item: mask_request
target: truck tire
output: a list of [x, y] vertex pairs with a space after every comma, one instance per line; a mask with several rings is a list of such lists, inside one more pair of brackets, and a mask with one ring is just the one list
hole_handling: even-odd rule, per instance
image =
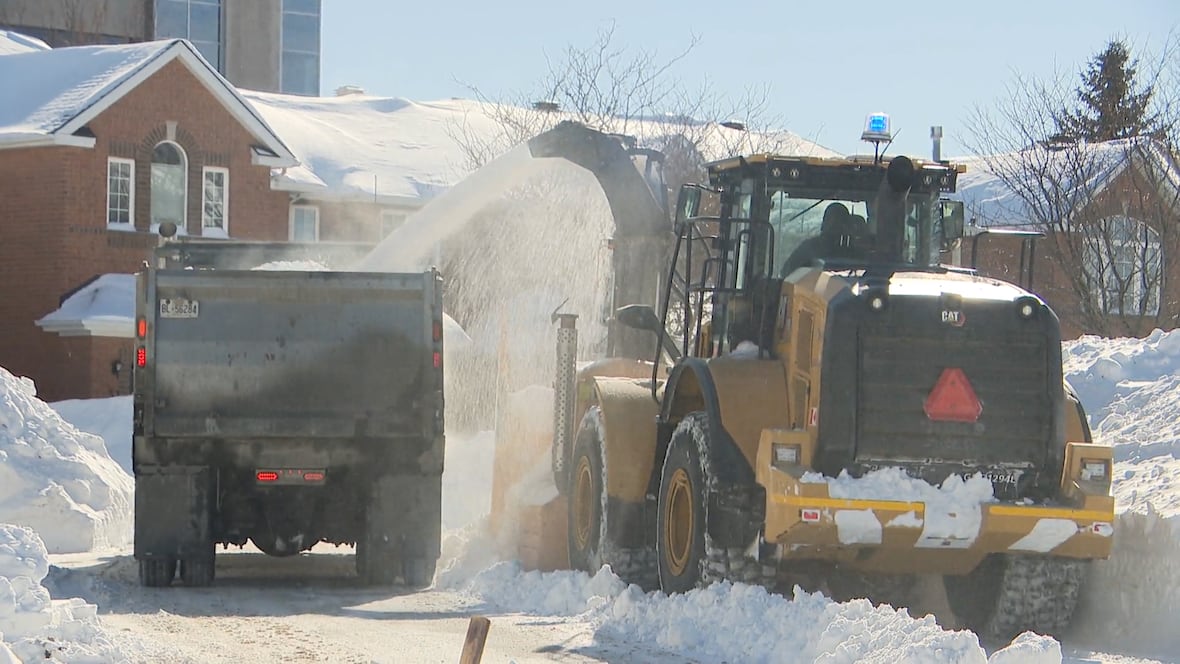
[[1043, 555], [995, 554], [988, 557], [970, 574], [959, 576], [944, 576], [943, 580], [949, 605], [956, 616], [965, 626], [985, 637], [1005, 642], [1026, 631], [1058, 637], [1068, 626], [1076, 607], [1086, 568], [1086, 561]]
[[139, 582], [146, 587], [168, 587], [172, 583], [176, 570], [176, 560], [171, 558], [150, 558], [138, 561], [139, 567]]
[[180, 561], [180, 576], [185, 586], [192, 587], [205, 587], [212, 584], [215, 576], [215, 567], [213, 559], [189, 559]]
[[415, 556], [406, 559], [403, 565], [403, 577], [406, 586], [416, 589], [427, 588], [432, 584], [435, 572], [437, 560], [433, 559], [429, 559]]
[[596, 406], [588, 410], [579, 428], [569, 469], [567, 536], [570, 565], [572, 569], [585, 571], [593, 575], [605, 564], [625, 583], [638, 585], [646, 591], [659, 586], [654, 549], [644, 546], [628, 546], [616, 540], [609, 528], [608, 496], [605, 482], [608, 460], [604, 452], [603, 427], [600, 409]]

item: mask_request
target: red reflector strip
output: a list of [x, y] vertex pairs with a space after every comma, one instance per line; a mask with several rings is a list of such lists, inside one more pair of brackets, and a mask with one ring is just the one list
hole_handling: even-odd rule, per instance
[[803, 509], [801, 512], [801, 520], [804, 522], [812, 523], [820, 521], [820, 510], [816, 509]]
[[141, 317], [137, 322], [137, 334], [138, 338], [142, 339], [146, 337], [147, 331], [147, 323], [146, 319]]
[[318, 482], [323, 481], [325, 476], [323, 472], [314, 471], [310, 471], [303, 474], [303, 480], [310, 482]]
[[257, 480], [261, 482], [273, 482], [278, 480], [279, 476], [278, 472], [270, 471], [257, 471], [256, 476]]
[[146, 348], [141, 346], [137, 348], [136, 353], [136, 363], [138, 367], [145, 367], [147, 358], [146, 352]]
[[433, 368], [437, 369], [441, 368], [442, 361], [441, 358], [441, 353], [437, 352], [433, 352]]

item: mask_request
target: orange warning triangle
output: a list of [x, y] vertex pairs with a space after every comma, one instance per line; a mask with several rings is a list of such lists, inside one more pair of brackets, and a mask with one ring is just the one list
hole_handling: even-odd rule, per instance
[[935, 421], [977, 422], [982, 412], [982, 405], [965, 374], [960, 368], [945, 368], [925, 401], [924, 410], [928, 418]]

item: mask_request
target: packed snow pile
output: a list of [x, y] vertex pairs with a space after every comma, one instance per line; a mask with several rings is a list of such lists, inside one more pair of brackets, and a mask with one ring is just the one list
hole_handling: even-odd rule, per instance
[[37, 398], [34, 383], [29, 379], [16, 377], [0, 367], [0, 523], [11, 523], [30, 527], [36, 530], [51, 553], [73, 553], [126, 545], [131, 539], [133, 482], [131, 478], [109, 455], [101, 437], [81, 431], [65, 421], [48, 405]]
[[126, 661], [127, 657], [107, 637], [97, 620], [97, 607], [80, 599], [52, 600], [42, 583], [48, 572], [49, 562], [45, 545], [35, 532], [27, 528], [0, 523], [0, 663], [15, 662], [68, 662], [89, 663]]
[[102, 437], [110, 457], [129, 474], [132, 474], [133, 399], [131, 395], [91, 399], [76, 399], [50, 403], [50, 407], [65, 420], [82, 431]]
[[1174, 653], [1180, 650], [1180, 633], [1175, 628], [1176, 615], [1180, 612], [1180, 331], [1164, 332], [1157, 330], [1145, 338], [1107, 339], [1088, 335], [1064, 345], [1063, 364], [1067, 379], [1075, 388], [1087, 412], [1095, 440], [1114, 445], [1115, 464], [1112, 483], [1118, 511], [1111, 559], [1094, 563], [1089, 583], [1085, 585], [1075, 629], [1078, 638], [1143, 653]]
[[[725, 582], [671, 597], [658, 592], [645, 593], [636, 585], [627, 586], [605, 566], [592, 576], [582, 572], [523, 572], [516, 562], [499, 562], [471, 576], [461, 573], [481, 566], [453, 560], [439, 577], [438, 585], [474, 594], [504, 610], [540, 615], [562, 616], [591, 624], [596, 639], [607, 642], [644, 643], [700, 661], [761, 662], [913, 662], [917, 663], [992, 662], [1037, 664], [1061, 663], [1060, 647], [1055, 640], [1026, 633], [1010, 646], [987, 657], [975, 634], [968, 631], [947, 631], [938, 626], [932, 616], [914, 619], [905, 611], [860, 600], [840, 604], [818, 594], [796, 589], [792, 598], [770, 593], [761, 587]], [[489, 543], [476, 539], [465, 550], [480, 559], [488, 558]]]
[[288, 261], [274, 261], [263, 264], [253, 268], [254, 270], [277, 271], [329, 271], [329, 267], [321, 262], [309, 260], [292, 260]]
[[[979, 474], [964, 480], [961, 476], [951, 475], [938, 488], [921, 479], [911, 477], [899, 468], [884, 468], [872, 471], [859, 478], [852, 477], [845, 471], [834, 479], [815, 472], [806, 472], [800, 480], [805, 483], [826, 483], [831, 498], [911, 502], [924, 504], [923, 516], [910, 512], [894, 518], [886, 526], [922, 528], [921, 541], [940, 542], [947, 540], [971, 542], [978, 536], [982, 522], [982, 504], [995, 501], [991, 482]], [[844, 543], [880, 543], [882, 539], [882, 526], [872, 511], [839, 510], [835, 516], [839, 540]]]

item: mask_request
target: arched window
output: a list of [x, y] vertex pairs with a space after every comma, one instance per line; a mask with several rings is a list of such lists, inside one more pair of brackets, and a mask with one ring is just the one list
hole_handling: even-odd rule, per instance
[[1153, 316], [1158, 314], [1164, 277], [1162, 253], [1159, 234], [1148, 225], [1138, 220], [1122, 215], [1103, 218], [1086, 233], [1086, 272], [1095, 301], [1104, 313], [1132, 316]]
[[150, 208], [152, 231], [155, 232], [161, 222], [168, 221], [175, 223], [182, 234], [185, 230], [187, 195], [187, 159], [182, 149], [174, 143], [165, 141], [158, 144], [153, 151], [151, 167], [151, 191]]

